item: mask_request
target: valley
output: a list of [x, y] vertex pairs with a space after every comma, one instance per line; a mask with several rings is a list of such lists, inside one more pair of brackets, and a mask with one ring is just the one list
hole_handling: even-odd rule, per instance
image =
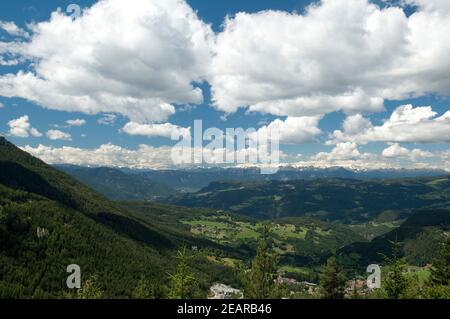
[[[367, 264], [378, 263], [391, 267], [384, 256], [392, 257], [394, 242], [400, 243], [402, 257], [413, 272], [425, 284], [430, 274], [430, 266], [443, 242], [449, 237], [450, 213], [449, 176], [391, 179], [361, 180], [337, 178], [251, 181], [215, 181], [195, 193], [166, 192], [155, 195], [157, 191], [166, 187], [133, 173], [104, 168], [91, 175], [92, 169], [66, 168], [56, 169], [22, 151], [4, 139], [0, 139], [0, 298], [78, 298], [78, 294], [65, 288], [66, 266], [75, 263], [83, 269], [84, 284], [95, 283], [104, 298], [131, 298], [135, 297], [168, 298], [173, 292], [172, 273], [177, 272], [177, 261], [188, 253], [190, 271], [197, 280], [190, 297], [204, 298], [211, 294], [208, 288], [229, 291], [247, 291], [247, 279], [242, 277], [252, 267], [264, 242], [276, 258], [275, 274], [280, 286], [277, 297], [288, 293], [297, 298], [317, 297], [321, 276], [330, 257], [335, 254], [347, 279], [364, 278]], [[84, 185], [83, 180], [94, 189]]]

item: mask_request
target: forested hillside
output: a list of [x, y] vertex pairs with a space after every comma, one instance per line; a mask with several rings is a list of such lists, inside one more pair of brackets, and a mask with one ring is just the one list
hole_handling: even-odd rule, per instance
[[[2, 138], [0, 142], [0, 297], [25, 297], [29, 298], [66, 297], [71, 293], [66, 286], [66, 267], [71, 264], [77, 264], [81, 267], [84, 281], [95, 277], [95, 282], [104, 292], [103, 297], [130, 297], [139, 280], [144, 278], [156, 286], [167, 287], [167, 271], [174, 268], [173, 257], [180, 246], [197, 244], [197, 240], [191, 237], [188, 233], [182, 234], [176, 231], [170, 232], [168, 228], [161, 230], [158, 225], [132, 217], [126, 207], [109, 201], [97, 193], [63, 173], [30, 156]], [[227, 269], [223, 266], [211, 263], [199, 255], [195, 267], [196, 271], [209, 274], [201, 278], [205, 292], [209, 284], [218, 277], [226, 277]], [[203, 245], [209, 245], [208, 241], [202, 241]]]
[[450, 231], [450, 210], [446, 209], [425, 209], [417, 211], [402, 223], [399, 227], [368, 242], [357, 242], [349, 245], [339, 251], [339, 252], [350, 268], [356, 268], [374, 263], [381, 263], [385, 261], [386, 257], [392, 257], [393, 247], [395, 244], [399, 244], [401, 248], [400, 256], [405, 256], [407, 263], [418, 266], [424, 266], [430, 263], [439, 249], [441, 243], [445, 241]]
[[431, 177], [446, 175], [446, 170], [426, 169], [404, 169], [352, 170], [347, 168], [339, 167], [322, 168], [308, 167], [294, 168], [296, 167], [281, 167], [275, 174], [267, 175], [262, 175], [259, 168], [232, 168], [206, 168], [171, 170], [142, 170], [124, 169], [125, 172], [143, 176], [157, 182], [165, 184], [180, 191], [189, 192], [194, 192], [208, 186], [210, 183], [218, 181], [238, 181], [240, 182], [273, 180], [278, 181], [287, 181], [303, 179], [307, 180], [333, 178], [354, 179], [361, 180], [402, 178]]
[[380, 218], [387, 220], [395, 220], [404, 218], [410, 215], [413, 210], [428, 207], [433, 208], [450, 207], [450, 181], [449, 176], [424, 178], [366, 181], [346, 179], [325, 179], [282, 181], [230, 182], [215, 182], [195, 193], [182, 195], [169, 198], [167, 202], [172, 204], [193, 207], [211, 207], [261, 219], [268, 219], [295, 216], [306, 216], [318, 218], [323, 220], [348, 222], [362, 222]]

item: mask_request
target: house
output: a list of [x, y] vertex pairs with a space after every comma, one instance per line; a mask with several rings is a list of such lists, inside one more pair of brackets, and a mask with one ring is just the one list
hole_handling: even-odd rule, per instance
[[241, 299], [243, 298], [243, 294], [241, 290], [225, 285], [225, 284], [218, 283], [213, 285], [210, 289], [210, 297], [207, 298], [210, 299]]

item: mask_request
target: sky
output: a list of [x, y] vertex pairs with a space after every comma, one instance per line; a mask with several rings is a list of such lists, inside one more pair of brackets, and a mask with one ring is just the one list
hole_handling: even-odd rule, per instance
[[62, 163], [92, 166], [116, 166], [138, 168], [176, 168], [171, 154], [181, 139], [194, 138], [194, 120], [202, 120], [203, 129], [216, 127], [223, 131], [229, 128], [253, 129], [258, 133], [277, 131], [279, 135], [281, 163], [299, 166], [338, 166], [362, 169], [391, 168], [434, 168], [450, 170], [450, 2], [446, 0], [371, 1], [367, 0], [246, 0], [164, 0], [40, 1], [19, 0], [0, 3], [0, 134], [28, 152], [51, 164]]

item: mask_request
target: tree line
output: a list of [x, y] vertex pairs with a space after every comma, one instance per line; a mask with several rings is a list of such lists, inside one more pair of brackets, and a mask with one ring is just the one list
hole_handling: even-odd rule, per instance
[[[348, 287], [348, 279], [335, 253], [329, 258], [324, 266], [320, 278], [320, 283], [313, 293], [299, 289], [295, 290], [292, 286], [277, 282], [279, 255], [272, 249], [270, 230], [267, 225], [263, 231], [255, 256], [248, 269], [238, 267], [236, 272], [242, 287], [244, 299], [311, 298], [336, 299], [353, 298], [383, 298], [387, 299], [418, 298], [434, 299], [441, 298], [450, 298], [450, 240], [446, 240], [434, 260], [430, 269], [430, 276], [422, 281], [414, 275], [408, 275], [406, 262], [400, 256], [400, 245], [394, 242], [392, 257], [386, 258], [386, 265], [383, 269], [381, 288], [367, 291], [363, 295], [355, 288]], [[194, 299], [207, 297], [207, 293], [200, 288], [198, 280], [190, 264], [192, 253], [185, 246], [176, 253], [177, 265], [173, 273], [168, 273], [168, 286], [153, 283], [142, 276], [132, 294], [132, 298], [141, 299], [167, 298], [172, 299]], [[95, 277], [87, 280], [81, 289], [71, 297], [85, 299], [102, 298], [102, 290], [95, 284]]]

